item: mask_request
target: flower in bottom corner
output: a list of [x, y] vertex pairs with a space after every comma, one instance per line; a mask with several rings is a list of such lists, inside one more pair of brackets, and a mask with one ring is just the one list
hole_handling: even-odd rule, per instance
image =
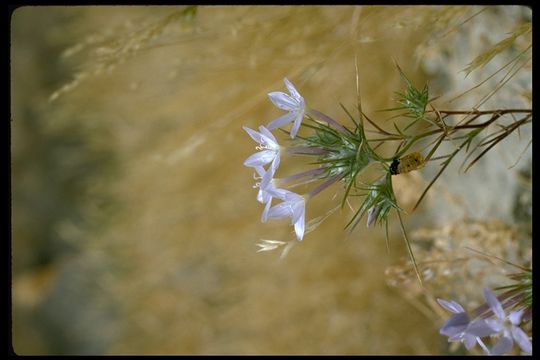
[[486, 321], [490, 327], [494, 329], [496, 333], [502, 335], [498, 342], [493, 347], [490, 351], [490, 354], [495, 355], [501, 355], [509, 352], [512, 348], [515, 341], [524, 353], [532, 354], [532, 345], [527, 335], [519, 326], [521, 322], [524, 310], [512, 311], [507, 315], [505, 313], [502, 305], [494, 294], [489, 289], [485, 289], [484, 293], [487, 303], [495, 315], [495, 319], [486, 319]]
[[494, 329], [483, 319], [479, 319], [472, 321], [463, 307], [458, 303], [454, 301], [449, 301], [442, 299], [437, 299], [437, 302], [445, 309], [455, 314], [441, 327], [440, 334], [447, 336], [449, 342], [463, 342], [468, 351], [471, 349], [478, 343], [483, 348], [484, 352], [489, 353], [489, 351], [480, 338], [495, 333]]

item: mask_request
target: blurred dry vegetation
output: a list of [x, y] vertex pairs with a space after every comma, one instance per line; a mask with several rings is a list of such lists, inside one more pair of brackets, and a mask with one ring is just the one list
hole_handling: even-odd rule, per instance
[[[428, 80], [436, 95], [467, 90], [461, 70], [518, 28], [523, 32], [499, 47], [500, 52], [519, 52], [525, 49], [531, 33], [518, 27], [531, 22], [529, 9], [521, 7], [383, 7], [314, 6], [84, 7], [25, 7], [15, 10], [11, 21], [12, 343], [17, 354], [438, 354], [447, 352], [447, 342], [437, 332], [446, 314], [434, 314], [409, 282], [409, 264], [397, 270], [406, 251], [397, 229], [391, 229], [390, 254], [386, 251], [382, 229], [358, 229], [350, 235], [343, 229], [351, 214], [346, 208], [333, 214], [280, 261], [278, 252], [256, 253], [259, 239], [287, 240], [293, 236], [287, 221], [259, 224], [261, 206], [255, 199], [252, 171], [241, 164], [254, 150], [254, 143], [240, 127], [265, 124], [280, 114], [267, 99], [268, 91], [283, 91], [282, 78], [289, 77], [310, 105], [341, 121], [347, 121], [339, 102], [352, 109], [356, 101], [354, 60], [357, 53], [364, 111], [383, 125], [385, 115], [375, 111], [395, 106], [392, 93], [402, 86], [393, 59], [419, 86]], [[519, 246], [512, 222], [527, 230], [531, 172], [519, 193], [510, 190], [501, 207], [524, 216], [501, 218], [504, 214], [478, 213], [480, 224], [456, 232], [462, 218], [473, 214], [461, 211], [464, 201], [451, 202], [461, 185], [471, 189], [482, 183], [493, 195], [516, 183], [483, 183], [494, 167], [487, 166], [474, 174], [448, 179], [418, 211], [405, 218], [410, 230], [431, 226], [431, 232], [418, 230], [415, 237], [435, 239], [437, 253], [418, 248], [419, 262], [449, 260], [445, 236], [459, 247], [464, 236], [468, 246], [487, 251], [498, 241], [513, 255], [507, 259], [522, 264], [530, 258], [530, 237]], [[409, 209], [427, 182], [419, 173], [396, 178], [396, 189], [405, 209]], [[478, 275], [468, 285], [447, 274], [428, 287], [435, 296], [465, 296], [460, 291], [478, 285]], [[523, 79], [510, 89], [523, 103], [513, 107], [530, 107], [530, 63], [525, 63]], [[479, 59], [467, 80], [487, 77], [482, 68], [499, 55]], [[514, 162], [531, 137], [511, 138], [518, 150], [506, 152], [509, 163]], [[321, 200], [307, 207], [308, 220], [329, 210], [328, 204]], [[498, 234], [491, 244], [476, 240], [470, 231]], [[449, 49], [458, 37], [472, 39], [466, 47]], [[473, 106], [465, 101], [449, 106]], [[327, 197], [341, 193], [336, 186]], [[478, 98], [491, 90], [478, 89]], [[492, 227], [488, 217], [500, 218]], [[524, 159], [519, 168], [532, 166]]]

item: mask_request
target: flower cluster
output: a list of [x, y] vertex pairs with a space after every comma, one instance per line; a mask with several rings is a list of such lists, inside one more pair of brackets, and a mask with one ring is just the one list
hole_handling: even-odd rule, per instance
[[[522, 322], [526, 309], [514, 310], [506, 314], [503, 308], [509, 306], [514, 302], [506, 300], [504, 296], [496, 297], [490, 289], [485, 289], [484, 292], [486, 303], [470, 313], [467, 313], [461, 305], [454, 301], [449, 301], [441, 299], [437, 299], [438, 303], [444, 308], [454, 314], [440, 329], [440, 334], [447, 336], [449, 342], [462, 342], [469, 351], [478, 343], [486, 355], [500, 355], [508, 353], [512, 348], [515, 342], [524, 353], [528, 354], [532, 354], [532, 344], [527, 335], [519, 326]], [[497, 339], [495, 344], [490, 349], [481, 338], [488, 336]]]
[[[243, 128], [256, 143], [260, 144], [255, 148], [260, 151], [252, 155], [245, 161], [243, 165], [255, 168], [261, 181], [255, 185], [259, 188], [257, 200], [266, 205], [260, 221], [265, 222], [269, 219], [290, 218], [295, 230], [296, 238], [301, 241], [304, 235], [305, 227], [305, 200], [304, 196], [276, 186], [277, 181], [274, 176], [279, 166], [282, 147], [278, 144], [277, 140], [270, 130], [284, 126], [294, 121], [290, 134], [291, 138], [295, 138], [304, 116], [305, 108], [304, 99], [286, 78], [285, 84], [291, 95], [281, 92], [273, 92], [268, 94], [271, 101], [279, 108], [288, 112], [288, 113], [272, 121], [268, 125], [259, 127], [259, 132], [244, 126]], [[272, 206], [272, 202], [274, 198], [281, 200], [279, 204]], [[263, 167], [270, 164], [268, 168]]]
[[[267, 94], [274, 105], [288, 113], [269, 122], [266, 126], [261, 125], [257, 131], [244, 126], [243, 128], [257, 144], [257, 152], [246, 159], [243, 165], [254, 168], [258, 182], [254, 186], [259, 189], [256, 199], [265, 206], [260, 221], [265, 222], [269, 219], [277, 219], [290, 218], [297, 240], [302, 240], [306, 232], [305, 211], [307, 200], [342, 179], [347, 184], [345, 198], [355, 182], [356, 176], [377, 159], [376, 155], [368, 145], [362, 125], [354, 120], [356, 127], [353, 131], [342, 125], [335, 120], [319, 111], [307, 107], [304, 99], [289, 80], [285, 78], [284, 82], [289, 94], [281, 92], [272, 92]], [[316, 157], [315, 168], [283, 178], [275, 178], [282, 157], [285, 153], [289, 154]], [[289, 133], [293, 147], [281, 147], [271, 130], [281, 128], [292, 123]], [[307, 184], [315, 181], [322, 182], [305, 194], [299, 194], [291, 191], [290, 187]], [[314, 132], [309, 136], [300, 136], [299, 131], [301, 126]], [[276, 206], [272, 204], [274, 199], [280, 201]], [[283, 188], [286, 184], [290, 189]]]

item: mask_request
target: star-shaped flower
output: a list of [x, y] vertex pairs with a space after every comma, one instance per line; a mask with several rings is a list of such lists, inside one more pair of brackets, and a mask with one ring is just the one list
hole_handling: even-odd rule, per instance
[[267, 171], [261, 166], [256, 166], [255, 169], [259, 177], [253, 177], [257, 180], [261, 180], [260, 182], [256, 183], [254, 187], [258, 187], [259, 191], [257, 195], [257, 200], [261, 203], [266, 204], [270, 200], [272, 196], [267, 190], [269, 188], [274, 188], [273, 183], [273, 178], [275, 171], [270, 167]]
[[283, 189], [270, 189], [269, 192], [272, 196], [282, 200], [282, 202], [268, 209], [267, 216], [269, 218], [275, 218], [275, 219], [291, 217], [291, 224], [294, 225], [296, 237], [300, 241], [302, 241], [305, 230], [305, 198], [302, 196], [290, 191]]
[[487, 336], [493, 334], [495, 331], [489, 326], [485, 320], [480, 319], [472, 321], [467, 313], [461, 305], [454, 301], [449, 301], [441, 299], [437, 299], [437, 301], [443, 308], [455, 314], [441, 327], [440, 334], [447, 336], [449, 342], [463, 342], [468, 351], [469, 350], [474, 347], [477, 342], [487, 351], [487, 349], [479, 337]]
[[257, 172], [261, 181], [253, 187], [259, 187], [259, 191], [257, 195], [257, 200], [261, 203], [265, 204], [265, 208], [261, 216], [261, 222], [266, 222], [268, 218], [268, 213], [270, 209], [273, 197], [277, 195], [284, 196], [286, 190], [276, 188], [275, 183], [277, 181], [273, 178], [275, 171], [271, 167], [266, 171], [262, 166], [258, 166], [254, 168]]
[[278, 168], [280, 161], [280, 145], [278, 144], [276, 139], [273, 135], [266, 127], [262, 126], [259, 127], [260, 133], [254, 130], [244, 126], [242, 127], [250, 136], [255, 141], [260, 144], [260, 145], [255, 148], [260, 151], [252, 155], [247, 159], [245, 160], [244, 165], [250, 167], [259, 167], [271, 163], [271, 167], [274, 171]]
[[518, 344], [522, 351], [528, 354], [532, 354], [532, 345], [527, 335], [519, 326], [524, 310], [514, 311], [510, 312], [508, 316], [505, 313], [502, 305], [494, 294], [489, 289], [485, 289], [484, 293], [487, 303], [495, 315], [495, 319], [487, 319], [486, 321], [497, 333], [503, 335], [500, 339], [493, 347], [490, 351], [490, 354], [495, 355], [501, 355], [506, 353], [511, 350], [514, 340]]
[[270, 122], [267, 126], [270, 130], [281, 127], [293, 121], [294, 123], [290, 132], [291, 138], [295, 138], [305, 113], [305, 104], [304, 99], [298, 92], [290, 81], [285, 77], [284, 82], [290, 94], [291, 95], [281, 92], [270, 92], [268, 95], [273, 104], [277, 107], [288, 112], [288, 113]]

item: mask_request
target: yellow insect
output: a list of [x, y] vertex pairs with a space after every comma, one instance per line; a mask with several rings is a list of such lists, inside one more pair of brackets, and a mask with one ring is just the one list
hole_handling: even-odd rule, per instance
[[415, 152], [408, 154], [403, 157], [399, 159], [394, 159], [390, 166], [390, 172], [392, 175], [396, 175], [405, 173], [423, 168], [425, 165], [425, 158], [418, 152]]

